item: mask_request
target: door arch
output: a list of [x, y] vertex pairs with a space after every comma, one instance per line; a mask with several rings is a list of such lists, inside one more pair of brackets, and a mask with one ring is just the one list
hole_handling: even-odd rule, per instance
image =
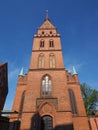
[[41, 130], [53, 130], [53, 118], [51, 116], [47, 115], [46, 115], [42, 117], [41, 118]]

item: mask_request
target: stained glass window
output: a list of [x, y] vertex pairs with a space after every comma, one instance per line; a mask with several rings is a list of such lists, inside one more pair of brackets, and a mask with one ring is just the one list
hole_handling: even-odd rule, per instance
[[42, 80], [42, 95], [51, 95], [52, 87], [52, 82], [48, 75], [46, 75]]

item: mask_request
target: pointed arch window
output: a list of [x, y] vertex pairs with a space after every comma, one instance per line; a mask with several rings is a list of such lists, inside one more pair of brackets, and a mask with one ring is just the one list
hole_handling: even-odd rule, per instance
[[77, 114], [77, 110], [75, 98], [73, 90], [69, 89], [68, 92], [69, 90], [70, 102], [72, 110], [73, 115], [74, 114]]
[[44, 68], [44, 54], [40, 54], [39, 56], [38, 63], [38, 67], [40, 68]]
[[45, 75], [42, 80], [42, 96], [50, 96], [52, 91], [52, 82], [49, 76], [47, 75]]
[[40, 47], [44, 47], [44, 40], [41, 40], [40, 43]]
[[50, 54], [49, 61], [50, 59], [50, 68], [55, 68], [55, 58], [54, 54]]
[[51, 40], [49, 42], [49, 47], [54, 47], [54, 42], [55, 41]]

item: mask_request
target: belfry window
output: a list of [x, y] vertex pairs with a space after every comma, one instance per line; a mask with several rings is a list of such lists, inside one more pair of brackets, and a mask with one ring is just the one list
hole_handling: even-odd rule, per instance
[[70, 102], [72, 110], [72, 114], [77, 114], [77, 110], [75, 98], [73, 90], [69, 89], [68, 92], [69, 90]]
[[42, 31], [42, 34], [44, 34], [44, 31]]
[[54, 47], [54, 43], [53, 40], [50, 40], [49, 43], [49, 47]]
[[38, 60], [38, 67], [40, 68], [44, 68], [44, 55], [42, 54], [40, 54]]
[[42, 95], [45, 96], [50, 96], [52, 91], [52, 82], [49, 76], [47, 74], [42, 80]]
[[54, 54], [50, 54], [49, 61], [50, 59], [50, 68], [55, 68], [55, 58]]
[[52, 34], [52, 31], [50, 31], [50, 34]]
[[40, 47], [44, 47], [44, 40], [41, 40], [40, 43]]

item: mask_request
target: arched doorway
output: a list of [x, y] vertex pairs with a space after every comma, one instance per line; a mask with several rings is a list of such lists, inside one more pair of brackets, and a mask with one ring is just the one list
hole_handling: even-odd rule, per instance
[[53, 130], [53, 120], [51, 116], [46, 115], [46, 116], [41, 117], [41, 130]]

